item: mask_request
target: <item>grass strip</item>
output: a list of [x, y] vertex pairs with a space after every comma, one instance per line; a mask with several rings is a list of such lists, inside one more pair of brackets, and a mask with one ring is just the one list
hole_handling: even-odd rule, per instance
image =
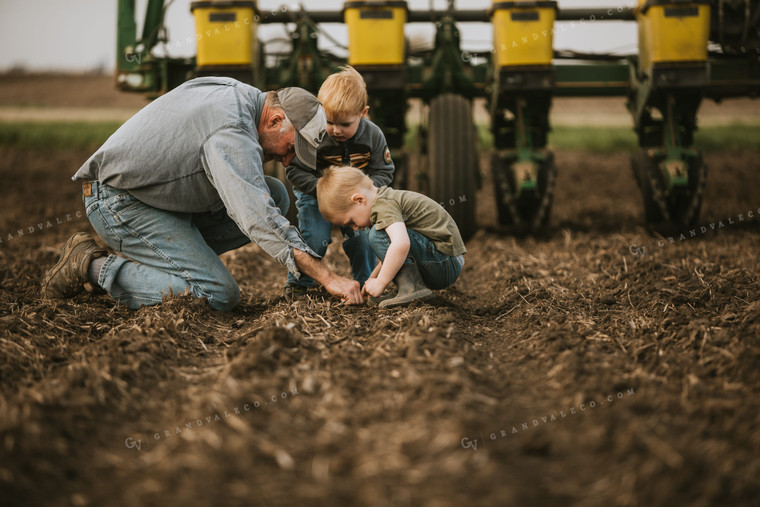
[[[108, 122], [59, 122], [49, 123], [27, 122], [0, 122], [0, 145], [9, 145], [26, 148], [81, 149], [97, 149], [122, 123], [110, 121]], [[636, 133], [629, 127], [583, 127], [559, 126], [550, 131], [548, 144], [551, 149], [572, 150], [600, 153], [633, 152], [638, 148]], [[706, 127], [696, 130], [693, 147], [704, 152], [751, 150], [760, 150], [760, 125], [736, 125]], [[479, 150], [494, 149], [493, 136], [488, 126], [482, 124], [477, 127]], [[418, 144], [418, 130], [413, 126], [406, 131], [405, 144], [408, 149], [415, 150]]]

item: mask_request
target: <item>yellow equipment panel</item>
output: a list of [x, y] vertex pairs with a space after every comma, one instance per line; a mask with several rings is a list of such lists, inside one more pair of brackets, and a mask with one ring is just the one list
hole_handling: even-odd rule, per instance
[[194, 15], [196, 27], [197, 49], [196, 60], [198, 67], [225, 65], [251, 65], [254, 61], [258, 51], [256, 1], [233, 1], [219, 0], [217, 1], [196, 1], [191, 3], [191, 10]]
[[490, 11], [492, 18], [495, 56], [494, 60], [497, 67], [533, 65], [551, 65], [553, 53], [553, 27], [556, 17], [557, 1], [498, 1], [494, 0]]
[[708, 1], [696, 1], [689, 3], [671, 3], [649, 0], [640, 0], [635, 13], [638, 21], [640, 68], [647, 70], [653, 64], [683, 62], [703, 62], [707, 60], [707, 48], [710, 25], [710, 7]]
[[344, 20], [348, 28], [349, 50], [348, 63], [353, 66], [370, 65], [401, 65], [405, 63], [404, 45], [404, 27], [407, 15], [407, 1], [378, 1], [368, 0], [366, 1], [350, 1], [344, 3]]

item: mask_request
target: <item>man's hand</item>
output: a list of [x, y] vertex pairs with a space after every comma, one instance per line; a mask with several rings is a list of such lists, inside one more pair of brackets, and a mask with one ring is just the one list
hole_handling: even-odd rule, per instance
[[341, 298], [341, 300], [349, 304], [363, 304], [365, 301], [362, 295], [359, 282], [335, 275], [332, 275], [326, 283], [323, 283], [324, 287], [333, 295]]
[[362, 294], [367, 294], [373, 297], [381, 297], [387, 285], [380, 281], [376, 278], [371, 278], [366, 281], [362, 290]]
[[320, 260], [313, 257], [304, 251], [294, 248], [293, 251], [295, 261], [297, 266], [301, 272], [306, 274], [323, 285], [331, 294], [340, 298], [349, 304], [362, 304], [365, 302], [360, 290], [360, 286], [359, 282], [336, 275], [329, 270]]

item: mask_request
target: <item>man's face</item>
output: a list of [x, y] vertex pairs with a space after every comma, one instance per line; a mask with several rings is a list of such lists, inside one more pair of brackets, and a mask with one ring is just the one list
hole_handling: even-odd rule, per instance
[[348, 140], [354, 136], [358, 128], [361, 119], [365, 117], [369, 109], [368, 105], [360, 114], [350, 115], [338, 115], [325, 111], [327, 126], [326, 132], [335, 140], [341, 142]]
[[275, 115], [274, 121], [270, 121], [259, 133], [259, 141], [264, 153], [264, 162], [271, 160], [279, 160], [286, 167], [290, 164], [295, 156], [294, 142], [295, 140], [295, 128], [290, 124], [283, 129], [284, 115], [282, 117]]
[[342, 226], [350, 226], [354, 230], [371, 227], [372, 225], [370, 218], [370, 207], [365, 199], [364, 203], [355, 202], [350, 209], [345, 212], [335, 215], [334, 220], [334, 224]]

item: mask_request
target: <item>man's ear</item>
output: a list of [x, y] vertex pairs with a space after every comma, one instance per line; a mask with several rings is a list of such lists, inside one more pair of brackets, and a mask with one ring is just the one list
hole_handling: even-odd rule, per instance
[[268, 121], [268, 125], [267, 126], [271, 129], [276, 130], [280, 129], [285, 117], [284, 113], [281, 111], [275, 111], [270, 117]]
[[366, 117], [369, 111], [370, 108], [367, 104], [363, 110], [361, 114], [361, 117], [364, 118]]
[[351, 197], [351, 201], [357, 204], [361, 204], [362, 205], [366, 204], [367, 200], [365, 196], [363, 194], [356, 192], [358, 193], [354, 193]]

